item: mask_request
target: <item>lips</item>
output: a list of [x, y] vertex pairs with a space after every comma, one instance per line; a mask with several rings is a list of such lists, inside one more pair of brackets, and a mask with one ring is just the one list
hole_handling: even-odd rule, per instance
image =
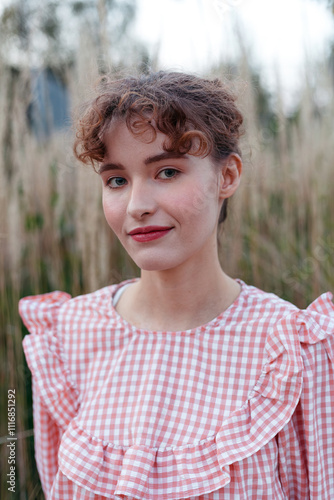
[[154, 240], [162, 237], [169, 233], [173, 228], [169, 226], [148, 226], [144, 227], [139, 227], [132, 230], [128, 233], [134, 240], [140, 242], [144, 242]]

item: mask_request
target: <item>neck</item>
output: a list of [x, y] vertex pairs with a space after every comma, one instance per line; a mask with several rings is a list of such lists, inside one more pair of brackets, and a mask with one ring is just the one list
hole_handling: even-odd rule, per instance
[[156, 304], [158, 297], [164, 298], [164, 308], [168, 304], [174, 305], [188, 303], [194, 301], [197, 297], [201, 299], [207, 294], [209, 290], [213, 291], [220, 287], [225, 275], [222, 270], [218, 261], [214, 265], [206, 266], [191, 265], [183, 266], [181, 270], [178, 268], [166, 271], [142, 271], [140, 280], [141, 288], [147, 298], [151, 297]]
[[218, 256], [212, 260], [207, 259], [199, 262], [189, 262], [181, 267], [165, 271], [142, 271], [140, 280], [134, 285], [128, 289], [128, 300], [123, 302], [123, 308], [118, 309], [121, 315], [136, 326], [151, 330], [162, 330], [177, 331], [190, 329], [204, 324], [213, 319], [230, 306], [237, 297], [240, 291], [240, 286], [223, 272], [219, 263]]

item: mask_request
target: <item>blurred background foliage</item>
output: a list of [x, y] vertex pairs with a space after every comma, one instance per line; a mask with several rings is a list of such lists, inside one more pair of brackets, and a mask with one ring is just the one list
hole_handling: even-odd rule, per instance
[[[159, 68], [158, 60], [149, 59], [147, 48], [130, 34], [136, 10], [136, 0], [59, 1], [13, 0], [3, 9], [0, 19], [0, 223], [0, 309], [1, 313], [0, 338], [1, 481], [0, 498], [43, 499], [34, 461], [31, 398], [31, 377], [23, 356], [21, 344], [25, 331], [18, 316], [17, 304], [20, 297], [60, 289], [76, 295], [138, 275], [138, 269], [123, 251], [104, 220], [101, 207], [99, 179], [91, 168], [78, 165], [72, 154], [71, 110], [81, 101], [89, 87], [105, 72], [129, 71], [136, 72]], [[245, 171], [243, 183], [231, 204], [229, 217], [220, 234], [220, 254], [222, 265], [228, 273], [304, 307], [323, 291], [334, 290], [333, 257], [334, 247], [333, 128], [333, 56], [308, 66], [298, 99], [288, 113], [284, 108], [278, 83], [276, 93], [271, 92], [263, 85], [260, 74], [251, 64], [251, 57], [240, 39], [241, 59], [211, 69], [210, 73], [225, 80], [239, 94], [239, 104], [245, 115], [245, 133], [242, 146]], [[16, 494], [7, 495], [7, 389], [15, 389], [17, 398]], [[328, 7], [333, 10], [333, 2], [328, 2]]]

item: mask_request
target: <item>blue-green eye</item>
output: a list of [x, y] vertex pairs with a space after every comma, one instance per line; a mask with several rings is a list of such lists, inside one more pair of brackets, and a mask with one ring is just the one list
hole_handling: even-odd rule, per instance
[[170, 179], [176, 177], [176, 176], [179, 172], [178, 170], [171, 168], [167, 168], [159, 172], [158, 177], [164, 179]]
[[111, 188], [112, 189], [116, 189], [122, 187], [127, 183], [126, 179], [125, 179], [121, 177], [112, 177], [107, 180], [107, 186]]

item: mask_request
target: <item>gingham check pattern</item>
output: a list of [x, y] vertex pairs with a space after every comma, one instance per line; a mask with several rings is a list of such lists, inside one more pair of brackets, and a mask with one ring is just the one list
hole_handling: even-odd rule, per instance
[[334, 496], [334, 311], [330, 293], [324, 294], [303, 311], [280, 299], [241, 282], [242, 292], [229, 309], [204, 326], [182, 332], [151, 332], [135, 328], [120, 317], [112, 304], [112, 299], [119, 288], [129, 281], [69, 300], [69, 295], [59, 292], [25, 298], [20, 301], [20, 313], [31, 334], [24, 338], [24, 351], [33, 376], [36, 459], [45, 495], [51, 500], [121, 498], [154, 500], [199, 499], [205, 500], [232, 499], [310, 499], [332, 500]]

